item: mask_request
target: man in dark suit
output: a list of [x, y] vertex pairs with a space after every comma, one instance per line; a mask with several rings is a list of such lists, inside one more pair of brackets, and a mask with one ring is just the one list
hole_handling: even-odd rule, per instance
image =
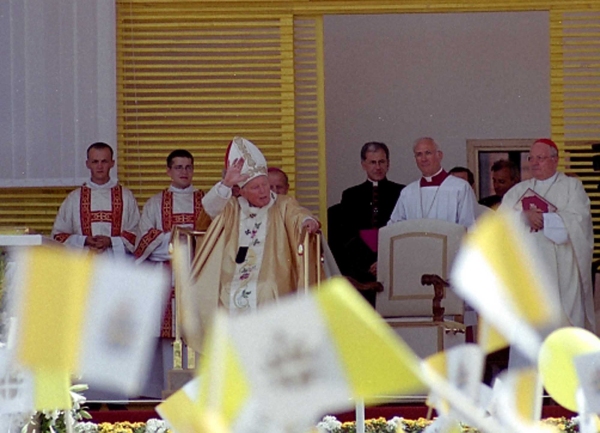
[[479, 204], [486, 206], [495, 210], [501, 204], [504, 194], [515, 185], [520, 182], [520, 175], [518, 167], [511, 160], [501, 160], [495, 161], [491, 168], [493, 185], [495, 194], [481, 199], [479, 200]]
[[[392, 211], [404, 186], [390, 181], [386, 177], [390, 164], [388, 147], [384, 143], [376, 142], [368, 142], [361, 148], [361, 165], [367, 176], [367, 181], [343, 191], [339, 211], [341, 221], [337, 222], [339, 230], [339, 246], [336, 258], [342, 274], [352, 278], [360, 283], [376, 282], [377, 242], [378, 229], [386, 225], [389, 220]], [[375, 291], [360, 291], [373, 306], [375, 302]]]

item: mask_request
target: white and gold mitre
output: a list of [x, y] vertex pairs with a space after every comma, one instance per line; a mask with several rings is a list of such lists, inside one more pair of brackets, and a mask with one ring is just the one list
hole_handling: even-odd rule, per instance
[[226, 166], [229, 167], [236, 159], [243, 158], [244, 162], [241, 172], [242, 175], [248, 175], [247, 180], [240, 182], [239, 186], [242, 187], [247, 183], [254, 178], [262, 175], [267, 176], [267, 163], [265, 158], [261, 151], [251, 142], [241, 137], [234, 137], [227, 150], [226, 157]]

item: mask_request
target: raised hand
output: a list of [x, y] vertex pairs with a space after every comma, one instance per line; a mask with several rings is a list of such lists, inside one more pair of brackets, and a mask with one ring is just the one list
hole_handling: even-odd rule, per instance
[[245, 161], [243, 158], [236, 158], [233, 162], [227, 169], [223, 178], [222, 183], [226, 186], [230, 188], [248, 179], [248, 174], [241, 175], [241, 171]]

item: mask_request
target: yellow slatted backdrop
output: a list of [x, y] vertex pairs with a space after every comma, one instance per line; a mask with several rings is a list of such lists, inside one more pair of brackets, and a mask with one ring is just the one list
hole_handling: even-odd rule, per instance
[[595, 229], [595, 258], [600, 258], [600, 192], [598, 188], [600, 181], [600, 172], [594, 171], [592, 163], [593, 151], [592, 144], [600, 142], [600, 5], [596, 4], [594, 9], [576, 11], [556, 9], [551, 12], [551, 72], [552, 136], [562, 147], [566, 157], [560, 162], [564, 170], [577, 176], [581, 179], [592, 201], [592, 213]]
[[295, 85], [295, 156], [296, 166], [288, 167], [289, 171], [294, 171], [296, 175], [296, 196], [301, 203], [320, 216], [321, 221], [326, 221], [326, 201], [325, 186], [326, 182], [325, 147], [323, 80], [323, 59], [322, 40], [323, 36], [322, 17], [301, 17], [294, 20], [294, 63]]
[[[600, 141], [600, 1], [556, 0], [452, 1], [448, 0], [391, 2], [383, 0], [303, 0], [273, 1], [117, 0], [118, 160], [120, 178], [136, 195], [140, 204], [169, 182], [164, 173], [164, 158], [170, 150], [183, 147], [191, 150], [197, 158], [196, 185], [207, 190], [221, 175], [223, 153], [232, 135], [242, 135], [256, 142], [264, 151], [270, 164], [284, 169], [290, 176], [293, 193], [325, 221], [326, 201], [324, 132], [322, 17], [326, 14], [369, 13], [417, 13], [503, 11], [550, 11], [551, 91], [551, 119], [552, 135], [567, 156], [562, 167], [581, 177], [592, 199], [595, 225], [600, 226], [600, 193], [596, 186], [600, 178], [591, 165], [591, 144]], [[67, 189], [25, 189], [0, 189], [0, 216], [2, 225], [27, 225], [49, 233], [54, 215]]]
[[61, 203], [67, 195], [73, 188], [0, 188], [0, 226], [5, 227], [27, 227], [32, 230], [49, 235], [55, 218]]
[[221, 176], [225, 151], [232, 137], [239, 134], [259, 145], [270, 164], [292, 172], [292, 191], [294, 187], [294, 112], [293, 23], [290, 17], [263, 16], [242, 11], [226, 16], [207, 16], [203, 8], [193, 2], [160, 4], [154, 7], [139, 3], [118, 2], [117, 63], [119, 156], [120, 178], [136, 195], [141, 203], [169, 183], [165, 173], [165, 157], [172, 149], [183, 148], [190, 150], [196, 157], [195, 185], [207, 191]]

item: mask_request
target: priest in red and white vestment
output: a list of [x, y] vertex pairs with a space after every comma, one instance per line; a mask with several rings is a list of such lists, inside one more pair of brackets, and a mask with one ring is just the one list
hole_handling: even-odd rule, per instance
[[558, 291], [562, 307], [563, 325], [583, 327], [594, 332], [595, 320], [591, 275], [591, 266], [594, 241], [589, 198], [581, 182], [577, 178], [571, 177], [557, 171], [558, 163], [558, 149], [555, 143], [548, 139], [539, 139], [532, 145], [529, 155], [531, 178], [512, 187], [505, 195], [499, 210], [518, 212], [524, 225], [529, 229], [529, 236], [537, 248], [541, 262], [545, 265], [551, 281], [557, 284], [553, 289]]
[[170, 261], [170, 255], [168, 249], [172, 228], [178, 226], [196, 230], [195, 224], [203, 208], [202, 200], [205, 193], [192, 185], [194, 170], [194, 159], [190, 151], [179, 149], [170, 153], [167, 158], [167, 175], [172, 179], [169, 187], [153, 196], [148, 200], [144, 206], [139, 226], [139, 235], [134, 254], [138, 262], [148, 259], [155, 262], [163, 262]]
[[90, 145], [87, 151], [86, 167], [90, 170], [91, 178], [89, 182], [71, 192], [63, 202], [56, 217], [51, 234], [52, 238], [67, 245], [88, 249], [97, 253], [106, 253], [118, 256], [124, 256], [132, 253], [136, 242], [136, 235], [140, 216], [138, 206], [132, 192], [118, 183], [117, 179], [110, 179], [110, 170], [114, 166], [113, 149], [106, 143], [99, 142]]
[[271, 302], [302, 287], [301, 263], [297, 253], [297, 246], [301, 241], [300, 236], [303, 226], [310, 234], [319, 231], [319, 222], [291, 196], [273, 194], [268, 181], [266, 160], [258, 148], [246, 139], [236, 137], [229, 146], [227, 159], [230, 165], [235, 160], [244, 159], [244, 164], [240, 174], [247, 175], [247, 179], [240, 183], [240, 197], [230, 197], [221, 214], [214, 219], [192, 264], [192, 284], [182, 290], [183, 300], [182, 321], [186, 343], [196, 350], [201, 351], [203, 335], [216, 309], [220, 307], [232, 314], [242, 314], [254, 311], [262, 305]]
[[469, 227], [473, 224], [474, 220], [476, 199], [473, 191], [470, 185], [462, 179], [449, 175], [441, 166], [443, 154], [438, 145], [432, 138], [424, 137], [416, 140], [413, 149], [417, 165], [422, 174], [420, 179], [411, 183], [403, 189], [389, 220], [388, 224], [411, 219], [439, 219]]

